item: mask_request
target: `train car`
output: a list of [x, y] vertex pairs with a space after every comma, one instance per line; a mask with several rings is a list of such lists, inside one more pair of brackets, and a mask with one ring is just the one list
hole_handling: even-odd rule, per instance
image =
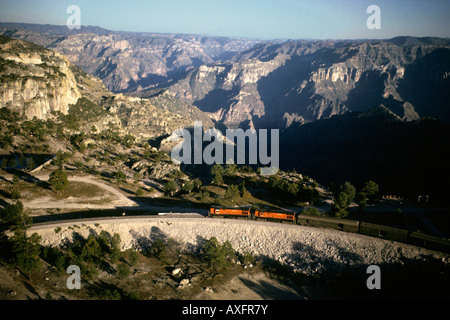
[[358, 233], [359, 231], [359, 226], [360, 222], [355, 220], [351, 220], [336, 218], [327, 217], [319, 216], [315, 216], [300, 214], [297, 218], [297, 224], [306, 226], [337, 229], [342, 231]]
[[360, 225], [359, 233], [366, 235], [385, 239], [395, 241], [406, 243], [408, 242], [408, 230], [403, 229], [395, 228], [389, 226], [374, 224], [362, 221], [361, 220]]
[[249, 207], [233, 207], [211, 206], [208, 212], [208, 217], [235, 218], [241, 218], [257, 220], [285, 222], [300, 225], [315, 227], [331, 228], [347, 232], [352, 232], [379, 238], [406, 243], [438, 251], [450, 253], [450, 239], [445, 239], [417, 232], [411, 232], [407, 230], [395, 228], [388, 226], [374, 224], [362, 221], [350, 220], [327, 217], [323, 217], [300, 214], [295, 212], [273, 209], [264, 209], [254, 210]]
[[209, 208], [208, 216], [211, 217], [228, 217], [241, 218], [245, 218], [249, 219], [251, 218], [251, 214], [250, 207], [227, 207], [217, 206], [213, 206]]
[[256, 220], [260, 219], [268, 221], [293, 222], [291, 223], [296, 224], [296, 218], [297, 214], [295, 212], [289, 211], [277, 210], [270, 209], [266, 210], [255, 210], [254, 215], [252, 215], [252, 219]]
[[432, 250], [436, 250], [441, 252], [450, 253], [450, 239], [447, 239], [434, 236], [425, 234], [418, 232], [410, 232], [408, 239], [408, 243], [413, 245], [422, 247], [427, 248]]

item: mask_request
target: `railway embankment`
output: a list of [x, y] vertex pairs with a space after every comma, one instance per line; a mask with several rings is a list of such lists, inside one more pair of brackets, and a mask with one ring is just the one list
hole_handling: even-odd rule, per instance
[[448, 272], [450, 265], [450, 255], [402, 243], [335, 230], [259, 221], [224, 219], [209, 219], [202, 217], [177, 215], [179, 216], [161, 216], [124, 218], [120, 219], [72, 222], [67, 222], [57, 225], [40, 225], [32, 227], [29, 231], [39, 233], [42, 237], [42, 245], [57, 246], [72, 241], [75, 234], [86, 237], [90, 234], [99, 234], [102, 230], [112, 234], [116, 233], [120, 235], [123, 250], [130, 248], [145, 250], [157, 239], [167, 240], [172, 239], [180, 243], [185, 250], [195, 253], [202, 247], [203, 242], [215, 236], [220, 242], [229, 241], [238, 253], [250, 253], [257, 258], [274, 260], [290, 268], [292, 272], [310, 276], [319, 274], [325, 277], [342, 273], [347, 269], [375, 265], [401, 265], [408, 261], [422, 261], [433, 260], [441, 264], [443, 273]]

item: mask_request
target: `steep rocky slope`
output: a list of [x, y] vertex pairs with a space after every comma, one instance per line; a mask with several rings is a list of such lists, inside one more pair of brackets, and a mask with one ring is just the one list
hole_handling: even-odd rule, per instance
[[47, 117], [51, 112], [56, 111], [66, 114], [68, 110], [68, 105], [76, 103], [78, 99], [82, 96], [79, 89], [74, 75], [70, 69], [70, 65], [66, 58], [59, 54], [31, 44], [20, 41], [13, 41], [5, 37], [0, 37], [0, 97], [1, 105], [24, 114], [29, 118], [37, 117], [41, 119]]
[[[103, 230], [111, 234], [116, 233], [120, 235], [122, 249], [135, 248], [143, 251], [156, 239], [172, 239], [180, 243], [185, 251], [196, 253], [206, 240], [215, 236], [221, 244], [228, 240], [234, 249], [241, 254], [248, 252], [259, 259], [268, 262], [272, 261], [284, 267], [290, 275], [303, 275], [302, 285], [308, 276], [315, 277], [314, 287], [324, 288], [344, 274], [349, 276], [342, 280], [348, 288], [340, 290], [343, 294], [338, 298], [353, 298], [370, 297], [372, 293], [365, 285], [368, 276], [366, 272], [368, 266], [376, 264], [382, 271], [382, 297], [418, 297], [424, 294], [443, 298], [446, 294], [446, 286], [442, 284], [449, 279], [450, 255], [380, 239], [376, 239], [357, 234], [351, 234], [334, 230], [320, 229], [275, 223], [227, 219], [187, 218], [181, 217], [162, 217], [108, 221], [97, 221], [96, 226], [92, 223], [75, 231], [84, 238], [91, 234], [98, 233]], [[32, 231], [40, 234], [44, 237], [43, 245], [58, 246], [63, 242], [73, 239], [74, 233], [69, 224], [61, 224], [61, 232], [55, 233], [55, 226], [34, 227]], [[309, 298], [318, 298], [305, 291], [304, 295]]]
[[87, 74], [71, 63], [63, 55], [31, 43], [0, 36], [0, 102], [2, 107], [6, 107], [30, 119], [34, 117], [45, 120], [55, 117], [59, 113], [67, 116], [71, 107], [78, 116], [84, 119], [89, 130], [93, 125], [100, 131], [108, 128], [112, 124], [138, 137], [146, 139], [172, 133], [176, 128], [189, 126], [200, 119], [206, 127], [212, 127], [212, 123], [208, 116], [195, 107], [180, 101], [162, 92], [157, 92], [151, 97], [143, 99], [138, 97], [130, 97], [119, 94], [115, 95], [106, 89], [101, 80]]
[[233, 61], [226, 63], [212, 64], [191, 70], [185, 77], [169, 88], [173, 95], [197, 106], [228, 126], [243, 126], [249, 122], [259, 127], [286, 127], [295, 122], [303, 123], [325, 118], [350, 111], [363, 111], [382, 103], [404, 120], [409, 121], [425, 116], [435, 117], [450, 122], [449, 99], [450, 45], [445, 39], [414, 38], [407, 40], [398, 38], [387, 41], [342, 41], [338, 42], [326, 41], [289, 41], [282, 44], [261, 44], [234, 57]]
[[0, 34], [14, 38], [29, 41], [64, 54], [70, 61], [81, 68], [86, 72], [102, 79], [108, 89], [114, 92], [127, 92], [164, 86], [178, 78], [188, 69], [210, 63], [220, 59], [226, 59], [241, 51], [249, 48], [260, 41], [247, 39], [233, 39], [225, 37], [211, 37], [205, 36], [147, 33], [115, 32], [96, 27], [84, 27], [80, 30], [69, 30], [63, 26], [48, 26], [21, 24], [0, 23]]
[[351, 111], [364, 111], [376, 105], [383, 104], [406, 122], [423, 117], [432, 117], [450, 123], [450, 109], [448, 105], [450, 88], [450, 40], [428, 37], [399, 37], [387, 40], [334, 41], [330, 40], [316, 41], [292, 40], [283, 42], [186, 35], [121, 32], [115, 32], [96, 27], [84, 27], [80, 30], [69, 30], [63, 26], [50, 26], [1, 23], [0, 34], [33, 42], [64, 54], [72, 62], [88, 73], [100, 78], [109, 90], [116, 92], [139, 92], [156, 89], [167, 88], [172, 95], [207, 112], [211, 118], [230, 127], [268, 127], [285, 128], [294, 123], [303, 123], [326, 118]]
[[328, 186], [332, 181], [336, 186], [348, 181], [359, 187], [366, 181], [373, 180], [379, 183], [381, 194], [400, 194], [411, 200], [417, 199], [417, 195], [424, 194], [430, 195], [434, 203], [447, 202], [446, 185], [450, 175], [448, 168], [450, 158], [447, 151], [450, 147], [450, 126], [433, 119], [422, 119], [406, 122], [382, 105], [363, 112], [355, 112], [339, 115], [302, 125], [293, 125], [281, 133], [280, 142], [280, 153], [284, 155], [280, 161], [280, 166], [283, 170], [294, 168]]

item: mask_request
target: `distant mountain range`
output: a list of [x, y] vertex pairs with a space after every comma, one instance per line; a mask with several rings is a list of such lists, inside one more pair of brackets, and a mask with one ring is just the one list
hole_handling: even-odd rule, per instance
[[70, 30], [64, 26], [0, 23], [0, 34], [19, 39], [29, 41], [61, 53], [86, 72], [101, 79], [111, 92], [139, 92], [166, 87], [172, 95], [207, 112], [212, 119], [229, 127], [267, 127], [286, 128], [295, 122], [305, 123], [352, 111], [364, 111], [381, 103], [407, 122], [422, 117], [433, 117], [450, 124], [450, 40], [430, 37], [401, 37], [385, 40], [330, 41], [312, 40], [267, 41], [191, 35], [121, 32], [116, 32], [93, 26], [84, 27], [80, 30]]
[[70, 30], [64, 26], [0, 23], [0, 34], [17, 39], [29, 41], [64, 54], [70, 61], [88, 73], [101, 79], [108, 89], [116, 93], [138, 91], [164, 87], [173, 82], [184, 74], [187, 70], [223, 59], [228, 59], [238, 52], [248, 49], [260, 41], [248, 39], [233, 39], [225, 37], [213, 37], [190, 35], [149, 33], [115, 32], [98, 27], [83, 27], [79, 30]]
[[349, 41], [334, 42], [330, 41], [290, 41], [280, 44], [260, 44], [235, 56], [232, 60], [203, 66], [190, 71], [168, 89], [176, 96], [189, 102], [210, 113], [215, 120], [229, 126], [244, 126], [286, 128], [294, 122], [305, 123], [352, 111], [364, 111], [374, 106], [382, 104], [406, 121], [415, 120], [421, 117], [434, 117], [450, 124], [450, 42], [444, 39], [426, 38], [408, 38], [402, 37], [384, 41], [353, 42]]
[[371, 179], [379, 183], [384, 192], [414, 195], [426, 193], [445, 198], [449, 179], [450, 119], [450, 39], [399, 37], [386, 40], [333, 41], [311, 40], [267, 41], [191, 35], [115, 32], [96, 27], [84, 27], [80, 30], [69, 30], [63, 26], [36, 25], [0, 23], [0, 35], [28, 41], [24, 42], [1, 37], [0, 75], [1, 79], [0, 94], [2, 105], [39, 118], [53, 111], [67, 112], [67, 108], [83, 98], [108, 111], [108, 118], [100, 119], [103, 123], [114, 120], [131, 133], [144, 139], [170, 134], [175, 128], [192, 125], [193, 121], [200, 120], [208, 127], [281, 128], [280, 163], [283, 170], [295, 169], [325, 184], [349, 181], [357, 185]]

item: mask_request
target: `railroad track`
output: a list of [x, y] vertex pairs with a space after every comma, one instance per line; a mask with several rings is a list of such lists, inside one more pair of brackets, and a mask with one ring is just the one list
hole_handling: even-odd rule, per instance
[[54, 225], [53, 226], [69, 224], [83, 224], [101, 221], [126, 220], [152, 219], [164, 217], [177, 218], [206, 218], [202, 215], [197, 213], [161, 213], [159, 214], [146, 215], [114, 216], [95, 217], [87, 218], [61, 219], [56, 220], [33, 223], [29, 226], [35, 228]]

